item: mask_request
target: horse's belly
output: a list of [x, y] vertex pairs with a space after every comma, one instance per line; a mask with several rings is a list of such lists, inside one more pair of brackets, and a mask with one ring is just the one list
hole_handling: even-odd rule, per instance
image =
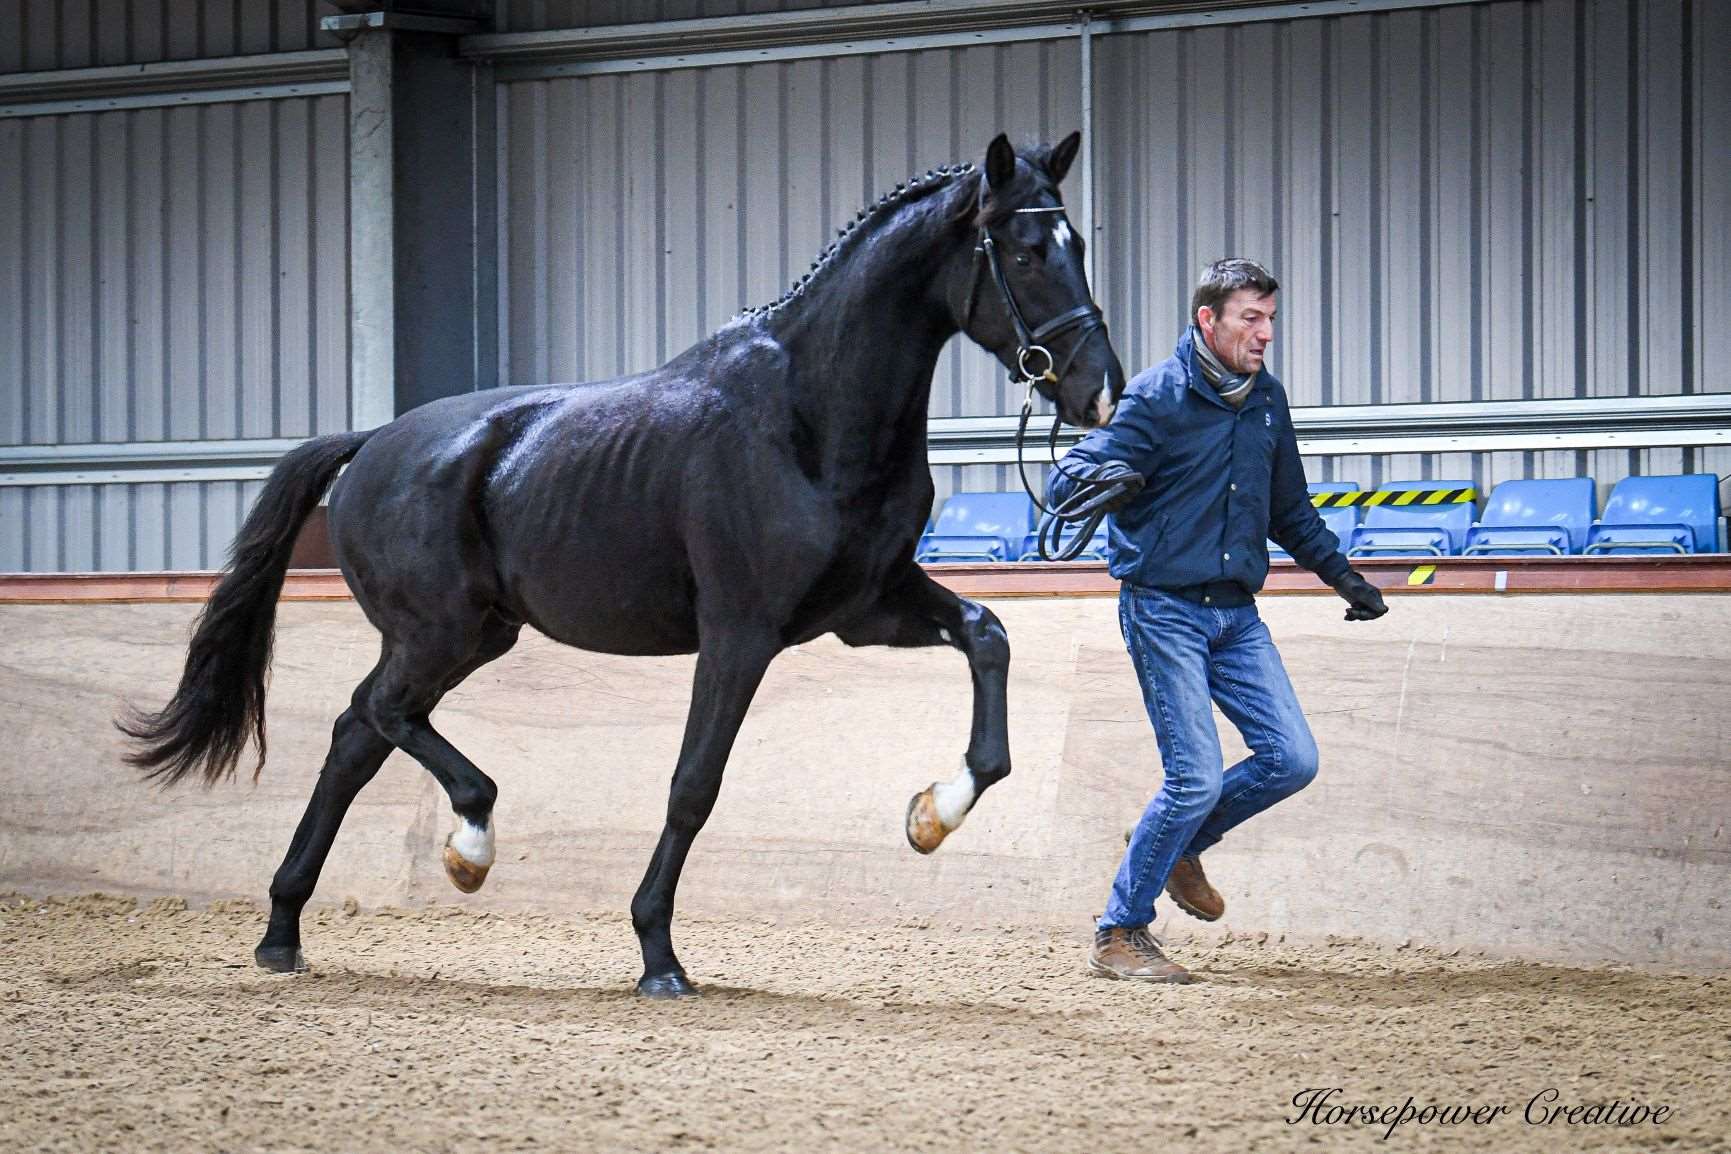
[[[500, 582], [510, 610], [557, 642], [611, 654], [677, 654], [698, 648], [698, 624], [684, 552], [676, 542], [648, 542], [640, 533], [633, 538], [608, 525], [609, 531], [544, 536], [538, 545], [521, 539], [499, 552]], [[582, 548], [552, 543], [582, 541]]]
[[598, 566], [575, 564], [541, 567], [537, 573], [514, 575], [506, 583], [514, 612], [543, 633], [559, 642], [592, 651], [624, 655], [663, 655], [694, 652], [697, 647], [696, 614], [687, 580], [659, 566]]

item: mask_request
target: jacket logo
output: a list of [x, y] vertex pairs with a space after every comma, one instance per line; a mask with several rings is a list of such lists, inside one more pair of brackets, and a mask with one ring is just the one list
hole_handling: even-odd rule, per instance
[[1265, 412], [1265, 427], [1271, 427], [1272, 425], [1271, 413]]

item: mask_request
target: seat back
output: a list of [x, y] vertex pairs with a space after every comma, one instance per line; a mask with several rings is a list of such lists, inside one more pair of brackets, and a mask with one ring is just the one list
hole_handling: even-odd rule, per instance
[[1500, 533], [1474, 532], [1475, 544], [1514, 543], [1531, 537], [1518, 537], [1506, 530], [1560, 530], [1566, 537], [1566, 552], [1579, 554], [1585, 546], [1594, 516], [1596, 501], [1595, 487], [1591, 477], [1556, 479], [1509, 480], [1497, 485], [1490, 495], [1478, 524], [1483, 530], [1505, 530]]
[[[1665, 528], [1679, 527], [1687, 532], [1673, 534], [1684, 552], [1714, 552], [1717, 547], [1717, 524], [1720, 514], [1717, 477], [1713, 473], [1627, 477], [1614, 486], [1601, 518], [1594, 528], [1592, 545], [1616, 539], [1627, 541], [1639, 539], [1628, 530], [1650, 525], [1658, 529], [1654, 539], [1666, 536]], [[1622, 551], [1630, 546], [1598, 551]]]
[[932, 536], [995, 536], [1001, 543], [1005, 558], [1021, 557], [1021, 539], [1033, 531], [1033, 503], [1025, 493], [984, 493], [967, 490], [950, 494], [931, 529]]
[[1348, 507], [1330, 507], [1317, 510], [1325, 524], [1335, 535], [1344, 549], [1350, 541], [1353, 530], [1361, 524], [1362, 510], [1357, 506]]
[[1366, 508], [1360, 526], [1352, 532], [1350, 553], [1358, 555], [1458, 555], [1462, 550], [1476, 510], [1471, 501], [1445, 501], [1442, 496], [1474, 488], [1471, 480], [1442, 480], [1434, 481], [1388, 482], [1375, 492], [1397, 494]]
[[[1352, 530], [1361, 522], [1362, 508], [1355, 506], [1319, 506], [1318, 511], [1324, 522], [1336, 536], [1343, 550], [1348, 547]], [[1313, 498], [1318, 494], [1357, 493], [1361, 487], [1353, 481], [1320, 481], [1308, 483], [1307, 488]], [[1271, 560], [1291, 560], [1290, 555], [1270, 538], [1267, 546]]]

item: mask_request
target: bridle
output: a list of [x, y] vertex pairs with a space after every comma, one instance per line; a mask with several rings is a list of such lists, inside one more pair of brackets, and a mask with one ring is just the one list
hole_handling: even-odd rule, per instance
[[[966, 330], [977, 297], [982, 254], [1017, 337], [1016, 372], [1020, 375], [1011, 377], [1013, 383], [1029, 385], [1031, 392], [1034, 382], [1043, 379], [1056, 384], [1092, 333], [1106, 329], [1100, 310], [1091, 300], [1056, 316], [1031, 330], [1011, 291], [988, 226], [982, 223], [970, 268], [970, 278], [961, 319], [961, 327]], [[1073, 329], [1078, 330], [1060, 367], [1045, 342]], [[1061, 205], [1015, 208], [1015, 215], [1062, 215], [1066, 209]], [[1028, 362], [1035, 357], [1043, 358], [1045, 366], [1036, 372]], [[982, 179], [980, 199], [983, 208], [986, 183]]]
[[[1028, 482], [1022, 451], [1038, 380], [1045, 380], [1056, 385], [1090, 337], [1107, 329], [1101, 312], [1091, 299], [1030, 329], [1011, 291], [989, 228], [982, 222], [970, 269], [970, 277], [960, 324], [965, 331], [977, 296], [982, 254], [1017, 337], [1016, 369], [1010, 379], [1013, 384], [1027, 385], [1016, 434], [1016, 466], [1022, 486], [1042, 516], [1037, 539], [1041, 558], [1051, 561], [1072, 560], [1086, 548], [1127, 469], [1115, 463], [1077, 468], [1066, 466], [1056, 455], [1056, 440], [1063, 417], [1056, 415], [1047, 441], [1053, 468], [1079, 485], [1075, 494], [1050, 509]], [[1045, 343], [1074, 329], [1076, 333], [1060, 366]], [[1063, 205], [1016, 208], [1014, 214], [1040, 215], [1063, 214]], [[1068, 544], [1059, 548], [1064, 525], [1082, 523]], [[980, 205], [983, 210], [986, 182], [981, 178]], [[1045, 367], [1036, 372], [1040, 357]]]

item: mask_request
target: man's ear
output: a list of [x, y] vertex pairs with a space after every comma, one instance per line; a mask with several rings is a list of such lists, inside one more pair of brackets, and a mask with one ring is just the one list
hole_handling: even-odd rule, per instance
[[1078, 130], [1068, 135], [1051, 151], [1046, 163], [1048, 173], [1054, 185], [1060, 184], [1070, 169], [1078, 153], [1081, 142], [1081, 135]]
[[1001, 133], [989, 145], [986, 157], [986, 174], [988, 187], [995, 191], [1000, 190], [1007, 186], [1014, 177], [1016, 158], [1014, 150], [1005, 134]]

